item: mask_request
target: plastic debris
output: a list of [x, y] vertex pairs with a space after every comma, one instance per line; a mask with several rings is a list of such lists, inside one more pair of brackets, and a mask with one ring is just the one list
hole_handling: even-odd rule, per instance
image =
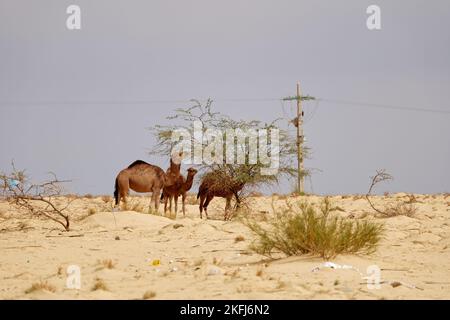
[[322, 264], [315, 267], [310, 271], [315, 272], [316, 272], [323, 268], [338, 269], [342, 269], [353, 270], [357, 272], [362, 276], [360, 277], [364, 277], [364, 276], [359, 270], [359, 269], [350, 265], [341, 265], [331, 262], [326, 262]]
[[[361, 273], [359, 269], [350, 265], [341, 265], [331, 262], [326, 262], [322, 264], [315, 267], [310, 271], [315, 272], [316, 272], [324, 268], [337, 269], [342, 269], [353, 270], [359, 273], [362, 279], [368, 281], [361, 284], [373, 284], [369, 282], [370, 278]], [[381, 280], [378, 284], [387, 284], [395, 288], [399, 286], [403, 286], [407, 287], [411, 289], [416, 289], [423, 290], [425, 289], [415, 286], [415, 285], [402, 282], [398, 281], [385, 280]]]
[[153, 266], [160, 266], [161, 264], [160, 260], [158, 259], [156, 259], [152, 261], [151, 264]]
[[8, 179], [8, 185], [10, 189], [11, 187], [11, 189], [18, 186], [20, 183], [21, 182], [15, 179]]
[[208, 276], [215, 275], [219, 275], [223, 273], [221, 269], [215, 266], [211, 266], [208, 270], [207, 274]]

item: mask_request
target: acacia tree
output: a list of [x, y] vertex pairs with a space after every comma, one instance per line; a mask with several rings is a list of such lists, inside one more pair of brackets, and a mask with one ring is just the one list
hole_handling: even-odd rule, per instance
[[[202, 175], [207, 174], [215, 174], [219, 177], [222, 184], [233, 185], [244, 185], [243, 190], [236, 194], [237, 206], [242, 199], [251, 189], [268, 185], [277, 184], [282, 177], [292, 178], [297, 176], [297, 169], [294, 163], [297, 153], [295, 137], [291, 136], [286, 130], [279, 129], [278, 124], [281, 119], [276, 119], [269, 123], [263, 123], [257, 120], [235, 120], [224, 114], [213, 110], [213, 101], [209, 98], [205, 103], [195, 100], [191, 100], [193, 106], [186, 108], [177, 108], [174, 113], [166, 118], [172, 123], [168, 125], [156, 125], [150, 128], [156, 139], [156, 145], [151, 149], [150, 154], [164, 156], [169, 156], [173, 148], [179, 141], [173, 140], [174, 132], [182, 130], [188, 134], [189, 141], [182, 141], [191, 147], [184, 156], [194, 160], [196, 156], [192, 146], [197, 143], [204, 151], [210, 142], [205, 137], [205, 133], [211, 129], [221, 133], [223, 143], [222, 154], [213, 152], [215, 157], [225, 159], [230, 156], [234, 159], [238, 158], [239, 151], [244, 154], [245, 162], [228, 161], [208, 163], [204, 161], [193, 163], [198, 165]], [[278, 152], [278, 165], [273, 174], [263, 174], [268, 165], [258, 157], [256, 162], [251, 160], [252, 154], [249, 137], [243, 141], [233, 137], [231, 141], [234, 145], [231, 155], [227, 154], [230, 146], [227, 142], [227, 134], [232, 131], [247, 132], [266, 129], [268, 133], [275, 129], [278, 129], [278, 141], [272, 141], [271, 137], [265, 141], [267, 148], [267, 155], [274, 156], [271, 152]], [[201, 137], [196, 136], [195, 123], [201, 124], [202, 133]], [[308, 170], [299, 173], [304, 176], [308, 175]], [[307, 157], [308, 149], [304, 148], [304, 156]], [[258, 137], [258, 147], [261, 147], [261, 141]], [[276, 142], [277, 147], [272, 149]], [[184, 136], [181, 140], [187, 139]]]
[[75, 199], [70, 199], [66, 197], [61, 197], [63, 194], [63, 183], [71, 182], [67, 180], [59, 180], [54, 173], [49, 172], [50, 179], [44, 182], [38, 183], [32, 183], [24, 170], [17, 170], [12, 162], [12, 172], [8, 174], [0, 173], [0, 180], [2, 191], [2, 196], [6, 198], [10, 204], [21, 210], [23, 210], [33, 218], [42, 218], [50, 220], [62, 226], [68, 232], [70, 228], [70, 217], [67, 211], [70, 205]]

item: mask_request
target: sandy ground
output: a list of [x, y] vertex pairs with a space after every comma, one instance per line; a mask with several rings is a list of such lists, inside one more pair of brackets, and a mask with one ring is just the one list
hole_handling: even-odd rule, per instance
[[[272, 261], [249, 250], [253, 234], [238, 221], [222, 222], [224, 202], [220, 199], [213, 200], [210, 209], [211, 220], [200, 220], [196, 204], [188, 205], [186, 218], [179, 214], [176, 220], [138, 212], [126, 211], [111, 213], [111, 203], [106, 203], [100, 198], [80, 198], [73, 203], [73, 229], [65, 233], [53, 222], [17, 219], [18, 214], [4, 201], [0, 203], [0, 299], [142, 299], [145, 293], [152, 299], [450, 299], [450, 195], [415, 195], [417, 211], [414, 217], [373, 218], [385, 225], [385, 234], [377, 251], [370, 256], [344, 255], [331, 260], [334, 264], [351, 265], [363, 274], [353, 269], [336, 269], [324, 268], [312, 273], [315, 267], [324, 263], [323, 259], [306, 256], [284, 258]], [[339, 214], [356, 219], [374, 214], [365, 200], [357, 196], [333, 196], [332, 203], [344, 209]], [[251, 214], [272, 216], [271, 202], [276, 206], [287, 200], [275, 196], [250, 198]], [[397, 286], [384, 283], [378, 288], [368, 288], [362, 276], [366, 276], [369, 265], [377, 265], [381, 270], [381, 280], [403, 283]], [[81, 273], [81, 289], [66, 288], [67, 269], [71, 265], [79, 266]], [[405, 193], [375, 198], [375, 204], [382, 205], [396, 199], [409, 199]], [[45, 282], [52, 286], [52, 290], [28, 290], [34, 283]], [[133, 197], [131, 203], [148, 204], [148, 198]], [[307, 196], [309, 202], [318, 202], [322, 198], [315, 196]], [[94, 291], [95, 282], [99, 282], [105, 286]], [[154, 260], [160, 260], [160, 265], [153, 265]], [[239, 235], [242, 241], [235, 241]]]

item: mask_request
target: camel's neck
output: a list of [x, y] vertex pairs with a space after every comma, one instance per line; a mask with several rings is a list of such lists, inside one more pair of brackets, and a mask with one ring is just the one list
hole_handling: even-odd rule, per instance
[[192, 187], [194, 176], [195, 175], [188, 174], [187, 178], [183, 186], [184, 187], [183, 189], [187, 191], [188, 190]]
[[170, 169], [171, 173], [178, 173], [180, 172], [181, 162], [177, 164], [171, 159], [170, 160]]

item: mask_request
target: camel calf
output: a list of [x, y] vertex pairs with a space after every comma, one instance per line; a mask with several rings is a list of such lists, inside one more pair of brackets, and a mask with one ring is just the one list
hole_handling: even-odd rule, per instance
[[198, 171], [194, 168], [189, 168], [187, 171], [187, 175], [186, 179], [180, 175], [175, 184], [163, 188], [163, 192], [161, 196], [161, 200], [164, 199], [164, 212], [168, 211], [167, 210], [167, 205], [169, 201], [169, 208], [170, 214], [172, 211], [172, 198], [175, 203], [175, 218], [177, 213], [177, 208], [178, 198], [181, 194], [182, 198], [182, 206], [183, 216], [185, 216], [185, 203], [187, 192], [191, 189], [193, 182], [194, 177]]

